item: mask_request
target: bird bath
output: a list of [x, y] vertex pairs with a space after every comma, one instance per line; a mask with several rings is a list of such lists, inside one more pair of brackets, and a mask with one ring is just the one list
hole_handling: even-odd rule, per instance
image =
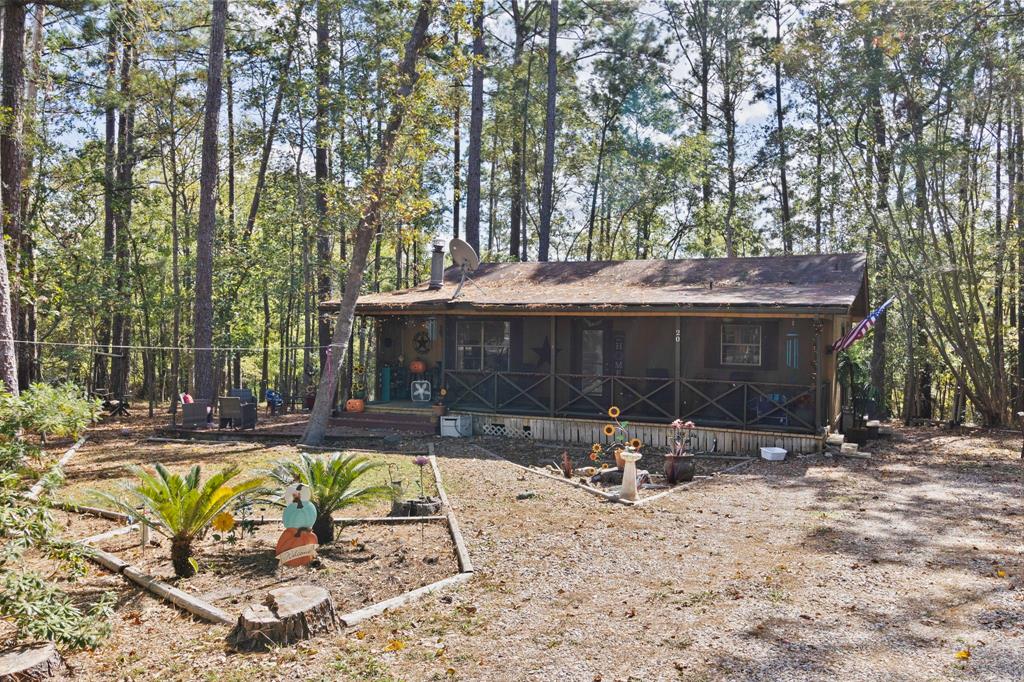
[[621, 456], [625, 463], [620, 497], [625, 500], [632, 501], [636, 501], [638, 496], [636, 469], [636, 462], [642, 458], [641, 454], [632, 448], [627, 448], [622, 452]]

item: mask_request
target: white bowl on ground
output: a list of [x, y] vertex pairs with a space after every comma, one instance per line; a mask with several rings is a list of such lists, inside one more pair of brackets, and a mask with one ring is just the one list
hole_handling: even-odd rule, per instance
[[762, 458], [769, 461], [781, 461], [785, 459], [787, 452], [784, 448], [776, 447], [761, 447], [760, 450]]

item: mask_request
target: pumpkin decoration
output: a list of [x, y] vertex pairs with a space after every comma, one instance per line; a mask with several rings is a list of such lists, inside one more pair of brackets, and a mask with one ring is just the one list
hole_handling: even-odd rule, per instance
[[364, 412], [365, 408], [365, 399], [354, 398], [346, 400], [345, 409], [347, 412], [360, 413]]
[[409, 369], [410, 373], [415, 374], [421, 374], [427, 371], [426, 363], [420, 359], [412, 360], [409, 365]]
[[275, 555], [279, 562], [285, 566], [296, 567], [308, 564], [315, 558], [318, 544], [317, 536], [311, 530], [300, 530], [286, 529], [280, 537], [276, 545]]

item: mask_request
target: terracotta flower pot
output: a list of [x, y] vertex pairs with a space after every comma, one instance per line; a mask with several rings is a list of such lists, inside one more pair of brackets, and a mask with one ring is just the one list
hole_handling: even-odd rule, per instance
[[616, 466], [620, 471], [624, 469], [625, 465], [625, 461], [622, 455], [623, 450], [620, 448], [613, 450], [613, 454]]
[[672, 485], [693, 480], [695, 473], [695, 457], [691, 454], [676, 454], [670, 453], [665, 455], [664, 460], [664, 473], [668, 484]]

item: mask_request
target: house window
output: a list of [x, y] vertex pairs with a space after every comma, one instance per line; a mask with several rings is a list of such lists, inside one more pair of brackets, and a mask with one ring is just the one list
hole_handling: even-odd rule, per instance
[[459, 320], [456, 326], [456, 347], [457, 365], [460, 370], [487, 371], [509, 371], [509, 354], [510, 326], [508, 321], [487, 321]]
[[721, 365], [761, 366], [761, 325], [723, 324], [721, 336]]

